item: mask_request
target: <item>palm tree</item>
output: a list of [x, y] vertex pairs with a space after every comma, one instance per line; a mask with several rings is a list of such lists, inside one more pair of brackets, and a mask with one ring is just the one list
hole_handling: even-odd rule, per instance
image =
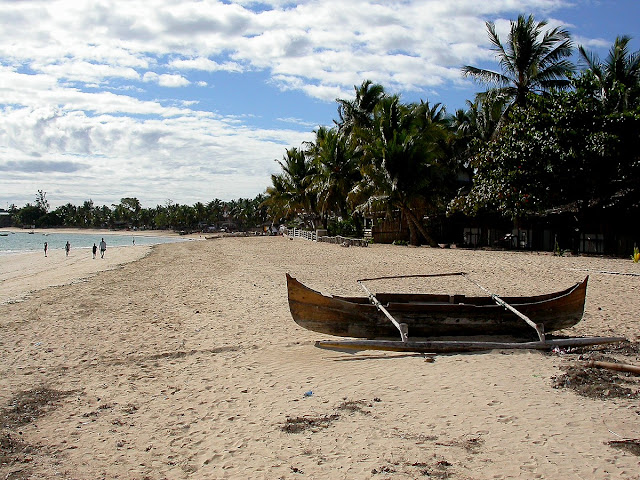
[[430, 102], [421, 100], [419, 103], [412, 106], [415, 119], [422, 125], [437, 123], [443, 123], [446, 118], [446, 108], [441, 103], [437, 103], [432, 106]]
[[316, 195], [318, 205], [326, 225], [328, 215], [332, 212], [340, 214], [344, 220], [348, 215], [347, 197], [353, 186], [360, 180], [359, 163], [360, 154], [351, 145], [348, 137], [341, 136], [336, 128], [320, 127], [316, 132], [316, 141], [307, 143], [307, 153], [314, 165], [314, 173], [312, 177], [312, 188]]
[[383, 98], [374, 111], [374, 129], [375, 139], [365, 145], [365, 156], [367, 160], [362, 167], [363, 179], [353, 192], [351, 197], [359, 199], [359, 209], [383, 206], [393, 209], [399, 209], [408, 221], [411, 244], [418, 244], [418, 231], [430, 244], [434, 243], [423, 224], [422, 218], [427, 211], [433, 210], [438, 201], [439, 194], [446, 183], [447, 169], [443, 159], [443, 142], [446, 132], [443, 121], [433, 122], [425, 122], [425, 104], [415, 105], [402, 105], [397, 96]]
[[339, 120], [338, 125], [341, 133], [346, 136], [350, 136], [354, 131], [371, 129], [373, 122], [373, 113], [376, 106], [385, 96], [384, 87], [379, 84], [375, 84], [370, 80], [364, 80], [360, 87], [354, 86], [355, 96], [354, 100], [337, 99]]
[[223, 218], [224, 206], [223, 202], [219, 199], [216, 198], [207, 203], [206, 208], [207, 214], [207, 218], [208, 222], [218, 227], [221, 222]]
[[473, 178], [474, 170], [471, 165], [471, 159], [479, 147], [492, 139], [496, 133], [501, 120], [508, 105], [506, 97], [495, 91], [490, 91], [486, 95], [476, 96], [475, 102], [467, 101], [467, 110], [461, 109], [456, 110], [455, 114], [445, 119], [450, 133], [447, 144], [447, 156], [456, 164], [461, 188], [469, 188], [469, 181]]
[[624, 111], [640, 98], [640, 51], [629, 53], [629, 43], [632, 37], [626, 36], [618, 36], [614, 42], [605, 61], [601, 62], [597, 55], [586, 51], [582, 45], [578, 48], [582, 61], [587, 65], [587, 73], [593, 76], [595, 86], [599, 88], [598, 96], [603, 104], [609, 106], [615, 111]]
[[91, 226], [92, 222], [92, 217], [93, 213], [94, 205], [92, 200], [84, 201], [82, 206], [77, 208], [77, 217], [79, 224], [79, 226], [83, 227], [87, 227]]
[[508, 99], [497, 91], [493, 90], [477, 96], [474, 102], [467, 100], [467, 110], [460, 109], [456, 111], [454, 115], [448, 119], [449, 127], [456, 134], [456, 139], [466, 144], [474, 139], [478, 139], [482, 141], [487, 141], [492, 138], [508, 105]]
[[196, 222], [199, 224], [206, 223], [207, 211], [205, 205], [201, 202], [196, 202], [193, 206], [193, 208], [195, 212]]
[[462, 75], [494, 86], [497, 91], [511, 99], [514, 105], [525, 106], [527, 95], [532, 92], [539, 93], [554, 89], [562, 89], [571, 86], [567, 77], [575, 68], [568, 59], [573, 49], [571, 38], [567, 30], [557, 27], [542, 33], [547, 21], [536, 22], [531, 14], [528, 18], [521, 14], [516, 21], [511, 21], [511, 26], [506, 45], [502, 43], [493, 22], [486, 22], [489, 39], [500, 65], [502, 73], [471, 66], [462, 67]]
[[[62, 219], [64, 226], [76, 226], [77, 222], [76, 223], [77, 209], [72, 203], [67, 203], [56, 208], [56, 212], [58, 216]], [[29, 204], [26, 205], [29, 206]]]
[[264, 202], [268, 209], [274, 221], [297, 214], [301, 214], [314, 226], [315, 217], [317, 209], [315, 196], [311, 188], [311, 182], [315, 171], [313, 166], [306, 156], [304, 151], [294, 147], [287, 150], [282, 161], [276, 160], [282, 169], [282, 173], [271, 175], [272, 185], [266, 189], [267, 197]]

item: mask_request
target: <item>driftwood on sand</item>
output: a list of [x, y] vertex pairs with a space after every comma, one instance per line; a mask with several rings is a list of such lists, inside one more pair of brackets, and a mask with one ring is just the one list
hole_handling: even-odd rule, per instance
[[629, 364], [622, 364], [610, 362], [598, 361], [592, 360], [588, 360], [584, 365], [585, 367], [600, 368], [616, 371], [627, 372], [636, 374], [640, 375], [640, 366], [633, 365]]

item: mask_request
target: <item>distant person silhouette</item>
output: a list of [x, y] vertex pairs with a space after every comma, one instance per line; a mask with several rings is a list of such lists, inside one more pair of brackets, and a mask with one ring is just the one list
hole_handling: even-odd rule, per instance
[[97, 251], [97, 247], [95, 243], [94, 243], [92, 248], [93, 258], [94, 260], [96, 257]]
[[44, 242], [44, 253], [45, 257], [47, 257], [48, 245], [48, 243], [46, 242]]
[[104, 258], [104, 255], [107, 248], [106, 243], [104, 240], [104, 238], [103, 237], [99, 245], [101, 256], [101, 258]]
[[66, 256], [68, 256], [70, 252], [70, 244], [67, 240], [65, 247]]

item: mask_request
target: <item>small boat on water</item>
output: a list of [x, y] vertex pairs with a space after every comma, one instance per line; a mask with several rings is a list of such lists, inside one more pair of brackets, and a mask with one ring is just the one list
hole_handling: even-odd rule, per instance
[[[430, 338], [448, 336], [501, 336], [524, 337], [531, 336], [535, 328], [544, 344], [544, 334], [575, 326], [583, 317], [588, 278], [562, 291], [542, 295], [518, 297], [475, 296], [431, 294], [383, 293], [357, 297], [328, 296], [307, 287], [287, 273], [288, 300], [292, 317], [299, 326], [312, 331], [329, 335], [367, 339], [377, 339], [397, 337], [400, 324], [413, 337]], [[402, 340], [407, 342], [407, 335], [401, 332]]]

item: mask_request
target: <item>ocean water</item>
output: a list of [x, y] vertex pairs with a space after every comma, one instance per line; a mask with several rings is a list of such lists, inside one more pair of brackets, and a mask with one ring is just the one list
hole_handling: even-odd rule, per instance
[[44, 243], [47, 242], [49, 250], [63, 249], [67, 241], [71, 244], [71, 249], [91, 249], [94, 243], [98, 246], [100, 241], [104, 238], [108, 248], [122, 246], [132, 246], [135, 239], [135, 245], [150, 245], [186, 241], [190, 240], [177, 237], [143, 236], [137, 235], [133, 232], [120, 235], [111, 234], [107, 235], [76, 233], [49, 233], [41, 230], [30, 234], [26, 232], [8, 232], [0, 230], [0, 256], [9, 254], [33, 251], [44, 251]]

